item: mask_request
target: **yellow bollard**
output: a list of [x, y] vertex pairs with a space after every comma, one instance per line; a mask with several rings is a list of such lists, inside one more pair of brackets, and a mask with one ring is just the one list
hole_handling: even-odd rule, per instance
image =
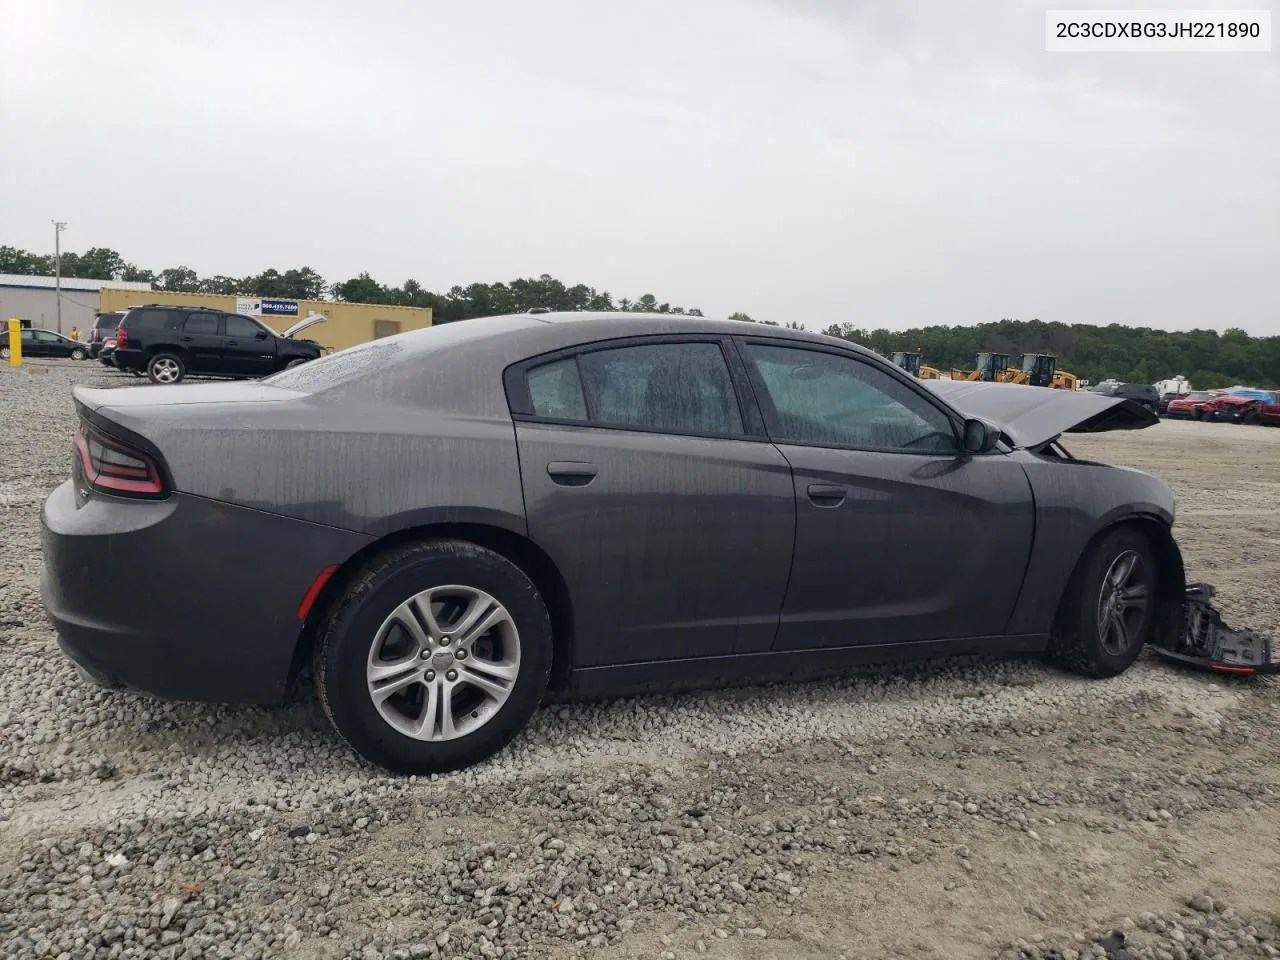
[[21, 335], [21, 322], [17, 319], [9, 319], [8, 324], [8, 342], [10, 353], [9, 362], [11, 366], [18, 367], [22, 365]]

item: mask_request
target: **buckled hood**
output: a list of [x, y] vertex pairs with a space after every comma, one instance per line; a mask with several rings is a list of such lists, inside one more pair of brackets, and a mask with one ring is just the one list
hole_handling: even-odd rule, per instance
[[291, 338], [296, 334], [309, 327], [329, 319], [323, 313], [313, 312], [303, 319], [284, 330], [281, 335], [284, 338]]
[[1063, 433], [1084, 433], [1146, 428], [1159, 422], [1158, 416], [1140, 404], [1125, 398], [1094, 393], [1059, 390], [1018, 384], [941, 380], [923, 382], [963, 414], [999, 425], [1015, 447], [1039, 447], [1054, 440]]

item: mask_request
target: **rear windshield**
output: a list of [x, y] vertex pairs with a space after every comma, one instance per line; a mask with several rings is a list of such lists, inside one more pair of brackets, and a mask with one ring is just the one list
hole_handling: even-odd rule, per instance
[[1193, 392], [1187, 395], [1187, 399], [1194, 400], [1207, 400], [1211, 399], [1215, 396], [1211, 393], [1200, 391]]
[[495, 335], [509, 329], [518, 329], [529, 324], [526, 317], [505, 316], [473, 319], [408, 331], [353, 346], [285, 370], [261, 381], [272, 386], [303, 392], [317, 392], [379, 375], [390, 366], [399, 364], [409, 356], [422, 356], [451, 348], [462, 342]]
[[374, 377], [392, 363], [404, 349], [404, 344], [396, 337], [372, 341], [342, 350], [282, 371], [261, 381], [272, 386], [303, 392], [317, 392], [368, 377]]

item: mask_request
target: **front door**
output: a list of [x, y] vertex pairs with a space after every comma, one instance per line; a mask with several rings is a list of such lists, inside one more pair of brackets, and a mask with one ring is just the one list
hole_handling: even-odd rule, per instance
[[223, 342], [222, 363], [224, 373], [240, 376], [264, 376], [274, 372], [276, 367], [276, 349], [275, 338], [264, 327], [247, 317], [236, 314], [224, 314], [225, 334]]
[[1003, 635], [1020, 589], [1033, 536], [1033, 510], [1029, 482], [1018, 464], [1002, 453], [973, 456], [961, 452], [958, 423], [925, 389], [848, 352], [773, 341], [746, 339], [739, 341], [771, 435], [793, 468], [797, 518], [795, 555], [776, 645], [777, 650], [898, 643]]
[[223, 336], [222, 331], [221, 315], [211, 311], [197, 311], [188, 314], [179, 333], [179, 341], [185, 348], [189, 361], [190, 372], [209, 373], [220, 372]]
[[784, 457], [770, 444], [730, 377], [721, 340], [706, 338], [629, 339], [624, 346], [581, 351], [508, 374], [530, 536], [551, 558], [565, 577], [573, 609], [577, 667], [768, 651], [776, 632], [793, 547], [794, 507], [790, 470]]

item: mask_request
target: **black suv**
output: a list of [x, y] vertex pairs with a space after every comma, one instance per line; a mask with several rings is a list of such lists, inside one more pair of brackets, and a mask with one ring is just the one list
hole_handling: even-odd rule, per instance
[[1115, 382], [1107, 381], [1093, 386], [1090, 391], [1110, 396], [1118, 396], [1135, 401], [1148, 409], [1153, 413], [1159, 413], [1160, 396], [1155, 386], [1147, 384]]
[[255, 318], [211, 309], [150, 305], [128, 309], [116, 329], [113, 362], [119, 369], [146, 373], [153, 383], [168, 384], [180, 382], [188, 373], [236, 378], [259, 377], [320, 357], [321, 348], [315, 341], [290, 339], [293, 334], [328, 318], [315, 313], [279, 335]]
[[90, 335], [90, 341], [88, 347], [90, 358], [98, 358], [105, 342], [113, 337], [116, 328], [124, 315], [123, 311], [100, 312], [96, 317]]

